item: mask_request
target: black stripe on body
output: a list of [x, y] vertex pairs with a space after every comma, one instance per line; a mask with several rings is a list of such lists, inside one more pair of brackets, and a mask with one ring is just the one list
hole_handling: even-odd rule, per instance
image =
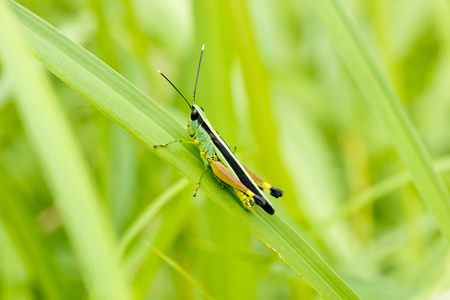
[[[212, 130], [211, 130], [206, 122], [202, 122], [201, 125], [205, 131], [209, 134], [214, 144], [219, 150], [223, 155], [231, 167], [238, 178], [242, 183], [245, 186], [254, 193], [258, 195], [262, 195], [260, 191], [253, 182], [251, 178], [245, 172], [239, 163], [236, 158], [226, 146], [225, 144], [220, 142], [221, 136], [217, 137]], [[264, 196], [261, 197], [265, 198]]]
[[208, 125], [201, 117], [199, 114], [198, 121], [202, 127], [208, 134], [215, 145], [223, 155], [236, 175], [243, 185], [255, 194], [253, 198], [256, 204], [262, 208], [268, 215], [273, 215], [275, 211], [271, 204], [262, 193], [257, 186], [245, 171], [229, 148], [217, 132], [213, 131]]

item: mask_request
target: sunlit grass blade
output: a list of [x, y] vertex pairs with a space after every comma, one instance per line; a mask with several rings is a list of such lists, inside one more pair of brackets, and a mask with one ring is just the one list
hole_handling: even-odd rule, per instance
[[[69, 122], [55, 96], [49, 81], [42, 69], [34, 61], [30, 53], [26, 50], [21, 38], [20, 33], [9, 9], [10, 3], [0, 0], [0, 17], [2, 24], [0, 28], [0, 46], [2, 62], [7, 73], [13, 78], [17, 96], [16, 104], [27, 134], [32, 142], [45, 174], [49, 188], [53, 194], [64, 224], [75, 251], [78, 255], [83, 269], [83, 275], [88, 291], [93, 285], [95, 290], [93, 294], [95, 298], [110, 299], [131, 299], [131, 292], [119, 267], [119, 263], [113, 247], [112, 228], [107, 222], [99, 206], [99, 198], [89, 171], [69, 126]], [[37, 23], [29, 29], [35, 30]]]
[[4, 75], [6, 74], [4, 72], [0, 77], [0, 109], [7, 103], [8, 103], [9, 96], [11, 95], [12, 91], [12, 85], [11, 78], [10, 78]]
[[[70, 40], [48, 24], [17, 4], [13, 3], [18, 20], [21, 24], [31, 51], [55, 74], [89, 100], [104, 113], [122, 126], [146, 145], [157, 155], [173, 166], [190, 181], [196, 183], [204, 166], [198, 154], [198, 148], [190, 145], [174, 145], [169, 149], [153, 149], [151, 145], [181, 138], [188, 138], [187, 132], [156, 104], [126, 80], [84, 49]], [[310, 284], [325, 298], [334, 299], [359, 299], [354, 293], [324, 261], [279, 215], [269, 216], [258, 210], [251, 212], [245, 211], [230, 189], [223, 190], [210, 172], [202, 180], [202, 190], [228, 212], [240, 220], [265, 243], [278, 252], [279, 256]]]
[[434, 216], [443, 234], [450, 240], [450, 195], [442, 180], [432, 167], [431, 158], [419, 136], [402, 107], [399, 99], [384, 76], [377, 60], [343, 1], [320, 0], [315, 3], [318, 12], [334, 40], [336, 47], [357, 85], [368, 102], [374, 113], [388, 134], [394, 147], [411, 175], [412, 180], [428, 209]]

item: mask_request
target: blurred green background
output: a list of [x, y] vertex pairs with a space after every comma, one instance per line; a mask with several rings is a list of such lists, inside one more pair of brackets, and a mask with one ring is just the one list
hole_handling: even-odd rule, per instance
[[[185, 127], [189, 110], [178, 94], [155, 70], [162, 70], [189, 100], [192, 95], [201, 45], [206, 44], [196, 98], [217, 130], [228, 143], [237, 145], [237, 157], [258, 175], [285, 191], [284, 197], [272, 201], [277, 210], [313, 247], [362, 299], [444, 299], [450, 284], [448, 268], [448, 245], [415, 189], [389, 139], [382, 120], [376, 118], [345, 66], [318, 14], [321, 7], [314, 1], [237, 1], [128, 0], [118, 1], [41, 0], [18, 2], [47, 21], [102, 60], [144, 92]], [[120, 238], [148, 205], [159, 203], [145, 229], [127, 252], [127, 273], [137, 299], [203, 299], [202, 290], [217, 299], [316, 299], [321, 297], [271, 250], [238, 221], [199, 191], [197, 199], [192, 197], [194, 186], [185, 182], [178, 173], [63, 82], [47, 72], [87, 163], [100, 198], [102, 211], [114, 229], [115, 238]], [[0, 298], [5, 299], [49, 299], [51, 295], [66, 295], [68, 299], [86, 299], [92, 290], [83, 279], [83, 269], [76, 258], [54, 200], [52, 189], [16, 108], [14, 89], [10, 78], [2, 71], [0, 82]], [[450, 164], [449, 114], [450, 110], [450, 4], [443, 0], [351, 1], [347, 4], [376, 56], [389, 82], [401, 100], [403, 107], [433, 158], [435, 168], [446, 179]], [[170, 266], [162, 252], [177, 264]]]

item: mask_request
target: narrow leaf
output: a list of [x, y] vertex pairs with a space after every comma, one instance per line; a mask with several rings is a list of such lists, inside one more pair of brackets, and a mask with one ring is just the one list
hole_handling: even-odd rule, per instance
[[[202, 171], [203, 165], [196, 146], [177, 143], [169, 148], [152, 149], [152, 145], [182, 138], [189, 138], [186, 131], [156, 104], [130, 83], [91, 54], [67, 38], [54, 28], [19, 5], [14, 3], [18, 21], [23, 25], [23, 30], [27, 38], [28, 45], [38, 59], [56, 75], [94, 104], [104, 113], [122, 126], [146, 145], [163, 160], [172, 165], [185, 177], [194, 184]], [[258, 210], [251, 212], [245, 210], [230, 189], [223, 190], [209, 171], [202, 181], [202, 190], [228, 212], [240, 220], [263, 241], [277, 252], [279, 256], [318, 291], [324, 298], [335, 299], [359, 299], [356, 295], [306, 242], [278, 215], [269, 216]]]

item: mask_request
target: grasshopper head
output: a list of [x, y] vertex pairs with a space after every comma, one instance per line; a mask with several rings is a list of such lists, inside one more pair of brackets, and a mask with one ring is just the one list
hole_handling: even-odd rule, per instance
[[195, 104], [191, 106], [191, 112], [190, 117], [188, 121], [188, 131], [190, 135], [190, 136], [194, 136], [197, 131], [197, 130], [206, 118], [206, 116], [204, 112], [202, 107], [199, 106]]
[[205, 119], [206, 119], [206, 116], [202, 107], [199, 106], [194, 104], [191, 108], [190, 121], [198, 121], [199, 119], [201, 120], [200, 123]]

